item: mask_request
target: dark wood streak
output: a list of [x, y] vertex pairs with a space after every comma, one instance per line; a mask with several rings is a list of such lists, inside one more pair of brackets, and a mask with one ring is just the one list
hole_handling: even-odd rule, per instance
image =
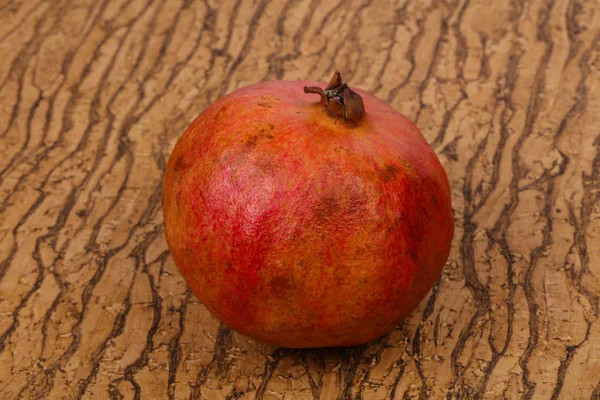
[[[105, 257], [101, 256], [95, 259], [98, 263], [98, 268], [96, 273], [86, 287], [82, 295], [82, 311], [73, 329], [73, 333], [74, 339], [69, 347], [60, 358], [59, 361], [45, 372], [50, 378], [67, 362], [76, 350], [79, 343], [80, 325], [83, 321], [85, 315], [86, 305], [88, 303], [95, 285], [100, 279], [104, 271], [111, 254], [115, 254], [119, 249], [108, 252]], [[61, 230], [65, 223], [70, 211], [74, 205], [77, 193], [76, 189], [72, 190], [64, 207], [59, 215], [59, 219], [56, 224], [49, 233], [48, 238], [55, 236]], [[93, 112], [93, 105], [90, 110], [90, 123], [87, 128], [82, 139], [76, 149], [67, 157], [62, 160], [46, 177], [44, 184], [49, 180], [53, 172], [76, 153], [82, 150], [90, 134], [92, 126], [95, 124], [96, 119]], [[107, 80], [111, 68], [114, 64], [118, 51], [114, 55], [109, 68], [104, 73], [102, 79], [103, 83]], [[92, 104], [98, 99], [103, 84], [99, 85]], [[95, 165], [99, 164], [103, 151], [99, 151], [95, 159]], [[107, 128], [104, 138], [104, 143], [100, 148], [106, 147], [109, 130]], [[117, 204], [120, 196], [116, 196], [109, 211], [106, 214]], [[118, 334], [121, 328], [118, 323], [113, 331], [114, 335]], [[101, 221], [100, 220], [94, 229], [97, 235]], [[84, 179], [84, 183], [92, 177], [88, 172]], [[82, 80], [89, 72], [89, 68], [85, 68]], [[102, 45], [108, 38], [107, 36], [104, 41], [96, 48], [98, 52]], [[126, 314], [120, 314], [119, 318], [124, 321]], [[132, 24], [129, 25], [128, 31], [132, 30]], [[95, 55], [88, 66], [96, 59]], [[123, 186], [118, 190], [122, 194]], [[50, 387], [44, 390], [51, 390], [51, 385]], [[91, 237], [90, 242], [95, 238]], [[117, 96], [114, 94], [113, 99]]]
[[[48, 10], [35, 24], [33, 37], [19, 53], [11, 65], [6, 79], [0, 86], [0, 94], [5, 87], [6, 83], [10, 82], [9, 78], [13, 77], [18, 74], [17, 78], [19, 89], [23, 86], [28, 64], [40, 48], [43, 38], [40, 32], [41, 27], [45, 20], [51, 14]], [[0, 135], [0, 140], [6, 137], [13, 127], [19, 113], [22, 100], [22, 90], [17, 90], [16, 97], [7, 126]], [[25, 133], [25, 138], [22, 145], [12, 156], [8, 162], [0, 171], [0, 183], [8, 170], [12, 168], [16, 161], [23, 153], [29, 142], [31, 135], [31, 130], [27, 129]], [[31, 120], [42, 99], [42, 94], [40, 90], [37, 99], [28, 111], [28, 129], [30, 126]], [[55, 10], [56, 15], [60, 15], [60, 12], [65, 10], [64, 4], [63, 7]], [[1, 207], [4, 208], [6, 199]], [[55, 25], [59, 22], [56, 20]]]
[[339, 377], [341, 390], [336, 400], [352, 400], [352, 390], [354, 386], [354, 381], [366, 347], [365, 345], [354, 348], [341, 350], [342, 363]]
[[249, 53], [251, 48], [252, 43], [255, 38], [256, 30], [260, 19], [268, 3], [264, 0], [259, 2], [254, 13], [249, 22], [249, 27], [246, 39], [242, 47], [240, 54], [233, 61], [233, 62], [229, 68], [227, 74], [223, 80], [222, 91], [218, 94], [221, 96], [225, 95], [233, 75], [242, 62]]
[[[552, 238], [552, 220], [550, 216], [552, 185], [551, 182], [546, 193], [543, 215], [547, 222], [543, 229], [542, 243], [531, 251], [529, 264], [526, 271], [523, 288], [526, 295], [529, 311], [529, 327], [531, 334], [529, 338], [527, 347], [520, 358], [519, 362], [523, 370], [522, 378], [525, 392], [522, 398], [525, 400], [532, 399], [537, 384], [529, 379], [529, 367], [528, 362], [539, 339], [539, 318], [537, 314], [538, 306], [534, 299], [535, 294], [532, 283], [532, 275], [543, 252], [550, 246]], [[512, 161], [513, 169], [513, 179], [511, 183], [511, 192], [515, 191], [513, 203], [515, 208], [519, 201], [518, 188], [518, 182], [522, 175], [519, 165], [519, 152], [525, 140], [532, 132], [534, 123], [539, 113], [541, 96], [546, 82], [546, 70], [552, 53], [553, 45], [548, 28], [548, 19], [555, 2], [551, 1], [547, 8], [541, 8], [538, 16], [539, 20], [538, 25], [537, 39], [541, 41], [547, 46], [536, 71], [532, 95], [528, 106], [525, 127], [514, 148]]]
[[596, 387], [593, 392], [591, 397], [590, 400], [599, 400], [600, 398], [600, 380], [598, 384]]
[[174, 387], [176, 380], [177, 373], [182, 355], [180, 344], [181, 338], [184, 332], [184, 321], [188, 304], [193, 295], [189, 289], [188, 289], [181, 307], [176, 312], [179, 314], [178, 319], [178, 330], [169, 344], [169, 363], [168, 386], [168, 394], [169, 400], [175, 400], [175, 395]]
[[[581, 224], [576, 216], [572, 205], [569, 206], [569, 223], [576, 228], [571, 249], [577, 252], [583, 264], [579, 273], [571, 273], [569, 277], [582, 295], [586, 297], [592, 307], [594, 318], [600, 316], [600, 298], [582, 285], [581, 279], [584, 273], [589, 272], [589, 260], [586, 241], [584, 234], [589, 223], [589, 214], [595, 200], [589, 190], [591, 185], [584, 185], [584, 195], [582, 201], [580, 220]], [[579, 115], [585, 111], [586, 91], [586, 81], [590, 72], [588, 64], [591, 50], [593, 49], [593, 44], [583, 55], [579, 64], [581, 75], [577, 91], [578, 95], [576, 100], [563, 119], [554, 138], [555, 145], [559, 137], [566, 131], [568, 122], [574, 120]], [[565, 382], [566, 374], [576, 352], [589, 338], [592, 325], [592, 321], [586, 317], [587, 327], [585, 336], [580, 343], [565, 346], [565, 356], [561, 361], [557, 375], [555, 387], [552, 394], [552, 399], [558, 399]], [[596, 186], [600, 187], [600, 154], [592, 162], [592, 182], [596, 182]], [[561, 168], [561, 174], [565, 169]], [[567, 161], [569, 159], [562, 155]], [[596, 37], [596, 42], [600, 37]]]
[[390, 44], [387, 51], [384, 62], [382, 63], [381, 67], [376, 76], [377, 82], [374, 86], [373, 93], [378, 93], [381, 88], [383, 87], [382, 78], [392, 58], [393, 51], [397, 43], [396, 37], [399, 27], [405, 23], [408, 3], [394, 10], [394, 19], [392, 28], [390, 34]]
[[[355, 12], [350, 17], [349, 21], [346, 23], [346, 18], [342, 22], [348, 26], [346, 35], [342, 37], [339, 43], [333, 50], [333, 54], [340, 54], [342, 49], [345, 47], [351, 47], [353, 52], [357, 52], [360, 53], [359, 30], [363, 24], [362, 13], [372, 4], [372, 0], [367, 0], [358, 7]], [[360, 60], [360, 57], [354, 57], [354, 66], [350, 68], [348, 72], [344, 72], [345, 79], [351, 82], [353, 75], [353, 71], [355, 71]], [[336, 58], [332, 58], [326, 70], [329, 71], [336, 69], [336, 65], [339, 61], [336, 62]], [[350, 9], [346, 15], [350, 15], [349, 13]]]
[[[22, 19], [15, 23], [14, 22], [14, 27], [9, 30], [3, 35], [0, 38], [0, 43], [4, 42], [8, 38], [20, 28], [25, 24], [29, 17], [33, 14], [46, 2], [40, 0], [35, 6], [30, 12], [30, 13], [25, 15]], [[5, 7], [0, 8], [0, 10], [7, 8], [9, 8], [10, 3], [6, 3]], [[10, 13], [10, 9], [7, 11]]]
[[[494, 243], [500, 246], [502, 256], [506, 260], [509, 291], [508, 303], [508, 328], [506, 340], [499, 352], [492, 344], [492, 337], [488, 337], [493, 356], [491, 361], [487, 366], [484, 377], [477, 388], [457, 388], [458, 383], [466, 369], [458, 364], [458, 357], [463, 351], [468, 339], [472, 334], [477, 321], [491, 313], [491, 304], [488, 288], [481, 283], [474, 268], [473, 247], [473, 240], [476, 227], [472, 220], [472, 216], [476, 214], [485, 203], [485, 198], [492, 193], [498, 182], [500, 162], [509, 135], [507, 128], [515, 112], [509, 97], [505, 99], [499, 98], [499, 89], [496, 93], [492, 116], [500, 103], [506, 103], [502, 115], [501, 137], [494, 153], [492, 178], [487, 192], [482, 197], [480, 202], [476, 204], [473, 191], [472, 174], [478, 160], [482, 155], [490, 135], [486, 136], [478, 145], [473, 157], [468, 161], [466, 169], [467, 173], [464, 187], [463, 196], [465, 201], [463, 235], [461, 243], [461, 253], [465, 283], [472, 292], [478, 304], [477, 310], [468, 323], [467, 328], [460, 333], [458, 342], [452, 352], [452, 364], [454, 372], [454, 378], [447, 396], [450, 400], [453, 391], [470, 393], [476, 398], [481, 397], [487, 384], [487, 380], [499, 360], [505, 353], [512, 337], [512, 326], [514, 311], [513, 297], [516, 289], [514, 279], [513, 262], [506, 236], [510, 213], [507, 206], [493, 229], [488, 233], [490, 240], [489, 249]], [[508, 62], [506, 84], [506, 91], [511, 94], [516, 84], [519, 58], [513, 45]], [[463, 63], [466, 56], [459, 52], [459, 58]], [[493, 123], [488, 134], [492, 133]]]
[[[135, 389], [134, 399], [138, 400], [142, 398], [140, 385], [135, 380], [135, 374], [147, 365], [150, 352], [153, 350], [154, 342], [154, 337], [158, 330], [158, 325], [162, 310], [162, 299], [158, 292], [154, 277], [149, 272], [149, 266], [144, 264], [144, 254], [149, 244], [162, 232], [158, 230], [147, 236], [145, 240], [136, 247], [130, 256], [135, 258], [138, 268], [142, 268], [142, 272], [147, 275], [150, 285], [150, 289], [152, 293], [152, 302], [150, 305], [153, 309], [153, 317], [151, 326], [147, 333], [146, 344], [140, 356], [124, 370], [123, 376], [112, 381], [110, 385], [116, 388], [121, 381], [127, 380]], [[83, 384], [80, 393], [85, 393], [85, 387]], [[164, 253], [162, 263], [168, 254]]]
[[[44, 349], [47, 341], [47, 325], [51, 317], [61, 300], [62, 295], [67, 289], [67, 288], [60, 275], [54, 271], [51, 272], [59, 286], [60, 290], [59, 294], [55, 299], [44, 315], [42, 326], [42, 349]], [[61, 225], [57, 224], [44, 236], [39, 239], [36, 243], [36, 249], [37, 259], [39, 259], [39, 247], [42, 242], [52, 242], [60, 229]], [[38, 397], [43, 398], [46, 393], [46, 389], [52, 388], [52, 383], [51, 379], [52, 373], [46, 373], [46, 378], [43, 385], [38, 390]], [[44, 139], [48, 131], [49, 122], [52, 117], [52, 106], [56, 98], [56, 92], [49, 98], [50, 105], [48, 111], [43, 135]], [[61, 67], [61, 72], [66, 73], [68, 64], [72, 61], [72, 57], [67, 56]], [[100, 16], [107, 5], [107, 1], [100, 4], [99, 11], [96, 17], [97, 22]], [[90, 28], [83, 36], [83, 38], [75, 48], [75, 52], [80, 48], [83, 41], [90, 33]], [[60, 252], [56, 262], [64, 256], [64, 248]], [[35, 165], [39, 165], [40, 158], [37, 158]], [[64, 87], [64, 79], [59, 87]]]
[[414, 361], [421, 383], [419, 399], [427, 399], [431, 397], [431, 389], [426, 379], [421, 357], [421, 348], [422, 332], [426, 322], [432, 314], [434, 310], [441, 282], [441, 279], [436, 282], [433, 288], [423, 312], [423, 318], [415, 333], [412, 345], [412, 351], [415, 356]]
[[214, 354], [210, 363], [204, 368], [199, 371], [195, 382], [193, 386], [190, 398], [192, 400], [197, 400], [201, 398], [201, 392], [203, 384], [206, 382], [210, 372], [214, 370], [216, 372], [217, 376], [222, 375], [228, 370], [230, 365], [226, 360], [227, 352], [233, 343], [232, 333], [230, 329], [222, 324], [220, 324], [214, 346]]

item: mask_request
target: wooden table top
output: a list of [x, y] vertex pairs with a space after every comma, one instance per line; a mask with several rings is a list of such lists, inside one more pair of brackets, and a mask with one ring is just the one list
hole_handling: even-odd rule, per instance
[[[600, 4], [599, 0], [437, 1], [363, 1], [63, 0], [0, 0], [0, 399], [8, 399], [448, 399], [600, 399], [600, 80]], [[365, 346], [344, 349], [304, 350], [279, 349], [256, 343], [220, 325], [189, 292], [165, 246], [160, 205], [162, 170], [176, 140], [190, 121], [211, 102], [241, 86], [269, 79], [328, 79], [336, 68], [350, 84], [371, 91], [416, 122], [439, 156], [450, 177], [457, 228], [452, 251], [441, 279], [415, 312], [388, 335]]]

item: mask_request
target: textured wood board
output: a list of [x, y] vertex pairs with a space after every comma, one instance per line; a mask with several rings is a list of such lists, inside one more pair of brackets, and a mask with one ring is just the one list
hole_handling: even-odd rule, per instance
[[[600, 54], [600, 2], [591, 0], [516, 1], [338, 1], [52, 0], [0, 0], [0, 398], [99, 399], [457, 399], [600, 399]], [[457, 227], [452, 253], [441, 280], [410, 318], [387, 336], [360, 348], [299, 351], [262, 346], [221, 326], [188, 292], [168, 253], [161, 228], [160, 181], [166, 160], [181, 130], [209, 103], [238, 87], [266, 79], [328, 79], [336, 67], [352, 85], [368, 89], [417, 122], [440, 157], [450, 176]]]

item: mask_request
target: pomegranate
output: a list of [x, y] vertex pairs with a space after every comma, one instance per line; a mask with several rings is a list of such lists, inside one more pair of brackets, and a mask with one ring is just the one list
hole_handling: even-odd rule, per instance
[[214, 316], [236, 331], [262, 342], [295, 348], [359, 345], [388, 333], [416, 307], [437, 280], [449, 254], [454, 229], [449, 186], [445, 170], [417, 127], [407, 118], [370, 94], [350, 89], [336, 74], [328, 86], [308, 81], [270, 81], [242, 88], [216, 101], [200, 114], [180, 137], [168, 161], [163, 184], [163, 209], [165, 233], [174, 262], [193, 292]]

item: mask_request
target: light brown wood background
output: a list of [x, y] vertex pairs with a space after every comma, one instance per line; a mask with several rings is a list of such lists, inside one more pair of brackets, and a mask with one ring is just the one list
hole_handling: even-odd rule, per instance
[[[0, 0], [0, 399], [428, 399], [600, 399], [600, 0], [582, 0], [267, 1], [207, 0]], [[450, 177], [457, 228], [452, 253], [441, 280], [410, 318], [387, 336], [359, 348], [298, 351], [260, 345], [220, 325], [188, 291], [167, 250], [161, 227], [161, 174], [174, 143], [188, 123], [212, 101], [238, 87], [267, 79], [328, 79], [336, 67], [351, 84], [371, 91], [417, 122], [440, 157]]]

